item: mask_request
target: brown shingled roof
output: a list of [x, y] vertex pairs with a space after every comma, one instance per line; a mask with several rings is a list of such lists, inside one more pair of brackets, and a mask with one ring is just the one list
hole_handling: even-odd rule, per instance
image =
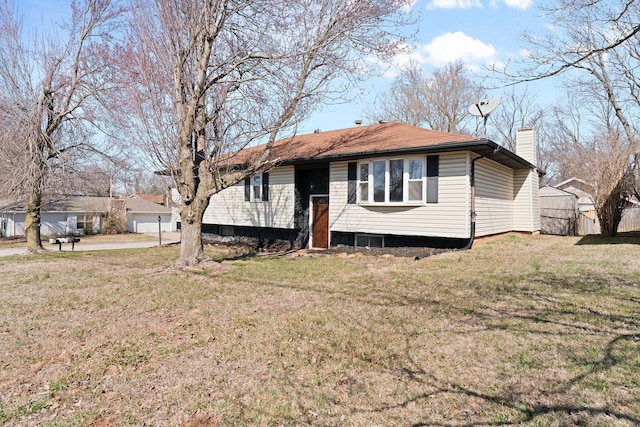
[[[274, 144], [270, 157], [271, 161], [288, 162], [306, 160], [316, 160], [343, 157], [351, 157], [363, 154], [370, 155], [398, 151], [409, 151], [433, 146], [477, 142], [479, 138], [463, 134], [435, 131], [399, 123], [385, 123], [380, 124], [322, 132], [318, 132], [281, 139]], [[264, 146], [258, 146], [241, 151], [237, 154], [234, 163], [250, 162], [260, 156], [264, 150]]]

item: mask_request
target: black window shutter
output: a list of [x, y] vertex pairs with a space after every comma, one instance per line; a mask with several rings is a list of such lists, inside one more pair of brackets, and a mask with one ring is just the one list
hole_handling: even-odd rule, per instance
[[244, 181], [244, 200], [246, 201], [250, 201], [251, 197], [251, 182], [250, 177], [246, 177]]
[[427, 203], [438, 203], [438, 197], [439, 163], [439, 155], [434, 155], [432, 156], [427, 156]]
[[269, 199], [269, 172], [264, 172], [262, 175], [262, 201], [268, 201]]
[[348, 197], [347, 204], [355, 204], [357, 201], [357, 162], [349, 162], [348, 165]]

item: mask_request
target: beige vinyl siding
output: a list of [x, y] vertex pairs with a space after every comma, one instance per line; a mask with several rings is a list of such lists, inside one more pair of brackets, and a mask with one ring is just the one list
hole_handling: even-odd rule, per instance
[[538, 173], [534, 170], [518, 170], [514, 172], [514, 199], [513, 208], [514, 212], [513, 231], [536, 232], [540, 231], [540, 215]]
[[464, 152], [463, 153], [440, 154], [439, 175], [439, 196], [438, 203], [415, 206], [363, 206], [356, 204], [347, 204], [347, 162], [335, 162], [330, 165], [330, 196], [329, 225], [331, 231], [377, 234], [392, 234], [396, 235], [464, 238], [469, 236], [469, 224], [467, 164], [467, 156]]
[[244, 200], [244, 182], [239, 183], [212, 196], [209, 206], [205, 212], [203, 222], [210, 224], [277, 228], [294, 228], [294, 208], [295, 204], [294, 189], [294, 166], [285, 166], [272, 169], [269, 173], [269, 201], [249, 202]]
[[475, 206], [476, 212], [476, 236], [484, 236], [512, 231], [513, 217], [513, 170], [486, 158], [477, 161], [475, 165], [475, 174], [476, 196]]

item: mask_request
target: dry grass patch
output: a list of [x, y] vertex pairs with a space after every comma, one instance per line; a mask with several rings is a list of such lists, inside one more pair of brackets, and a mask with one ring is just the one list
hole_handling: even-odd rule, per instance
[[[177, 258], [177, 247], [84, 254], [68, 253], [0, 259], [0, 423], [8, 426], [277, 425], [561, 425], [626, 426], [640, 423], [640, 277], [639, 240], [612, 241], [513, 235], [482, 242], [471, 251], [446, 253], [419, 261], [378, 257], [245, 257], [230, 253], [232, 268], [221, 273], [180, 273], [166, 268]], [[211, 257], [224, 258], [219, 249], [209, 248]]]

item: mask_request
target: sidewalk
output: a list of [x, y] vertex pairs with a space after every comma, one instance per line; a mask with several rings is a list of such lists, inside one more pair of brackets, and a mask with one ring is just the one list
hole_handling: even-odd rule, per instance
[[[118, 243], [88, 244], [83, 244], [82, 240], [75, 244], [73, 251], [92, 251], [137, 248], [149, 248], [157, 246], [159, 244], [158, 240], [141, 241], [135, 242], [127, 242], [125, 241]], [[180, 237], [179, 233], [163, 233], [162, 240], [162, 245], [180, 243]], [[25, 247], [16, 248], [0, 249], [0, 257], [24, 254], [27, 252]], [[46, 242], [43, 241], [43, 246], [51, 252], [58, 252], [58, 245], [50, 245]], [[67, 252], [72, 251], [72, 244], [62, 244], [62, 251]]]

